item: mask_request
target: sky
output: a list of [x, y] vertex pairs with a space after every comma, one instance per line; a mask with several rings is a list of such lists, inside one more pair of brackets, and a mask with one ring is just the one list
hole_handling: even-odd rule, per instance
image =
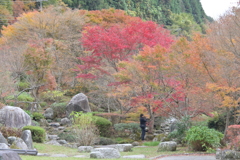
[[240, 0], [200, 0], [202, 4], [202, 6], [206, 14], [216, 20], [220, 17], [219, 16], [224, 14], [230, 7], [235, 6], [238, 4], [236, 3]]

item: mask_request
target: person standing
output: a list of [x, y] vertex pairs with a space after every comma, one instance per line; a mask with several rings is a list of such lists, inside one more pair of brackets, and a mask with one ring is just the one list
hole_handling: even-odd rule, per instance
[[141, 140], [144, 141], [145, 135], [146, 129], [145, 131], [146, 127], [146, 124], [147, 120], [145, 116], [142, 114], [140, 114], [140, 127], [142, 132], [141, 135]]

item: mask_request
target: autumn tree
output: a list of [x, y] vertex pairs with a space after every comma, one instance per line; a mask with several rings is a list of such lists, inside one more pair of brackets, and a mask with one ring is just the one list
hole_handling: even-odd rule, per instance
[[[81, 30], [83, 26], [87, 20], [85, 17], [85, 11], [73, 10], [69, 9], [65, 7], [55, 7], [51, 6], [51, 7], [45, 9], [41, 12], [36, 11], [25, 13], [13, 24], [3, 28], [2, 32], [2, 36], [0, 40], [2, 45], [6, 45], [10, 49], [15, 48], [14, 44], [22, 48], [22, 47], [27, 48], [28, 41], [41, 41], [42, 39], [49, 38], [53, 39], [52, 50], [51, 54], [54, 58], [54, 62], [51, 69], [50, 68], [51, 72], [55, 78], [59, 88], [63, 85], [69, 85], [74, 86], [76, 82], [75, 74], [72, 70], [76, 64], [81, 63], [81, 61], [76, 58], [84, 54], [81, 45], [79, 45], [79, 40], [81, 37]], [[18, 52], [19, 57], [23, 55], [24, 51], [20, 50]], [[10, 53], [9, 56], [13, 56]], [[8, 62], [11, 64], [11, 61]]]
[[216, 68], [215, 73], [218, 77], [214, 83], [209, 83], [208, 86], [216, 95], [221, 103], [218, 107], [222, 108], [224, 113], [226, 113], [226, 122], [225, 133], [229, 123], [230, 125], [229, 118], [231, 113], [235, 114], [235, 122], [232, 123], [238, 123], [239, 119], [239, 114], [238, 116], [239, 108], [239, 90], [240, 86], [239, 79], [240, 58], [239, 45], [240, 36], [238, 31], [239, 29], [240, 15], [240, 11], [239, 7], [233, 7], [224, 15], [219, 18], [219, 20], [211, 24], [209, 28], [208, 34], [208, 38], [210, 39], [216, 50], [215, 53], [215, 60]]

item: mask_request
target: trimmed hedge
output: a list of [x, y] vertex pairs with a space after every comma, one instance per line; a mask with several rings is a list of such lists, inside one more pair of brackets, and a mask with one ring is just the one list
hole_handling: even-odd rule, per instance
[[111, 135], [111, 128], [112, 124], [108, 119], [101, 117], [97, 116], [93, 116], [95, 123], [95, 124], [99, 130], [100, 134], [100, 136], [105, 137], [110, 137]]
[[46, 133], [45, 129], [41, 128], [43, 127], [33, 126], [27, 126], [23, 127], [23, 130], [30, 130], [32, 134], [32, 138], [34, 142], [43, 143], [46, 137]]

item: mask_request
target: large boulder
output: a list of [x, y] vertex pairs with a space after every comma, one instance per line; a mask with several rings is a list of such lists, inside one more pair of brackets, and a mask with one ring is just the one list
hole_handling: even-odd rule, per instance
[[1, 109], [0, 110], [0, 123], [5, 125], [6, 127], [19, 128], [23, 128], [25, 126], [31, 125], [31, 118], [25, 111], [18, 107], [10, 106], [6, 106]]
[[0, 149], [10, 149], [8, 145], [4, 143], [0, 143]]
[[0, 160], [22, 160], [20, 157], [17, 153], [18, 152], [10, 151], [0, 151]]
[[24, 141], [28, 148], [29, 149], [34, 149], [33, 144], [32, 135], [30, 130], [24, 130], [22, 133], [21, 137], [23, 141]]
[[4, 136], [3, 136], [1, 132], [0, 133], [0, 143], [3, 143], [8, 144], [8, 142]]
[[86, 95], [82, 93], [80, 93], [76, 95], [71, 99], [66, 108], [66, 114], [69, 118], [69, 114], [70, 115], [72, 111], [76, 111], [77, 112], [82, 111], [86, 113], [87, 112], [91, 112], [91, 108], [90, 110], [88, 99]]

